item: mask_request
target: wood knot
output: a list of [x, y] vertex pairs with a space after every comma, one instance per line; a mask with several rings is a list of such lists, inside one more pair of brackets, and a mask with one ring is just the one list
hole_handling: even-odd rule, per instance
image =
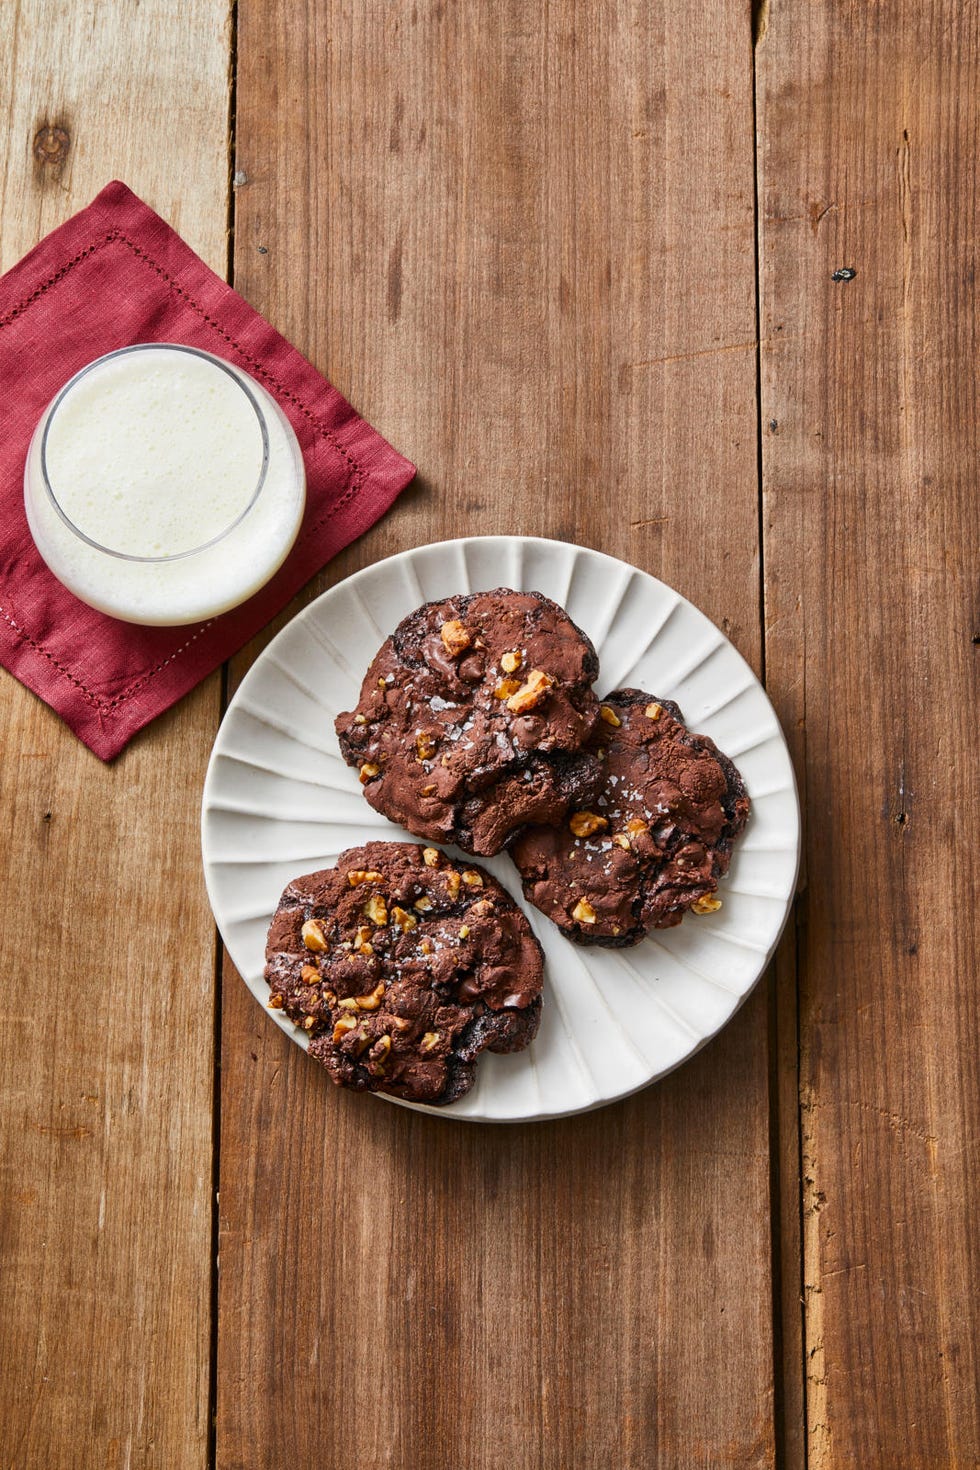
[[33, 153], [36, 160], [43, 165], [59, 166], [64, 163], [70, 149], [71, 141], [69, 134], [63, 127], [45, 126], [38, 130], [33, 141]]

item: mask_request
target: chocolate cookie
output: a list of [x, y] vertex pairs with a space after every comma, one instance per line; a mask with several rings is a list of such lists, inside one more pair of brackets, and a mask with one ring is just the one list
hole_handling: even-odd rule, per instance
[[543, 955], [527, 920], [500, 884], [482, 869], [454, 864], [440, 851], [408, 843], [374, 842], [341, 853], [337, 866], [296, 879], [286, 887], [268, 932], [265, 975], [271, 989], [269, 1007], [282, 1010], [311, 1036], [310, 1054], [323, 1064], [336, 1084], [357, 1090], [382, 1091], [407, 1100], [444, 1105], [457, 1099], [473, 1086], [476, 1056], [484, 1049], [507, 1053], [527, 1047], [536, 1033], [540, 1017]]
[[338, 715], [336, 729], [344, 759], [358, 769], [367, 800], [380, 812], [421, 837], [455, 844], [470, 853], [496, 854], [528, 823], [559, 823], [567, 812], [593, 800], [601, 782], [601, 763], [585, 748], [598, 720], [598, 703], [591, 689], [599, 664], [592, 643], [559, 606], [539, 593], [500, 589], [428, 603], [405, 618], [383, 645], [367, 672], [356, 710]]
[[602, 721], [594, 743], [605, 751], [605, 786], [591, 807], [578, 809], [560, 828], [536, 826], [524, 832], [511, 849], [527, 897], [571, 939], [583, 944], [622, 946], [637, 943], [649, 929], [677, 925], [688, 910], [700, 915], [722, 907], [715, 896], [718, 878], [728, 870], [733, 843], [748, 821], [749, 801], [736, 766], [705, 736], [689, 732], [677, 705], [631, 688], [608, 695], [601, 708]]

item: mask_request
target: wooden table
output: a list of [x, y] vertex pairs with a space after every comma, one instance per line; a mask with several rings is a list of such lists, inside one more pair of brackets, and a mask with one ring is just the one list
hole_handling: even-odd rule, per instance
[[786, 1466], [943, 1470], [980, 1464], [978, 1311], [977, 690], [977, 183], [980, 36], [975, 5], [901, 0], [720, 0], [716, 5], [452, 0], [141, 0], [10, 0], [0, 15], [7, 56], [1, 242], [4, 268], [114, 176], [125, 178], [421, 467], [418, 480], [384, 521], [308, 586], [276, 626], [341, 577], [393, 551], [462, 532], [534, 532], [599, 547], [656, 573], [707, 611], [764, 677], [792, 746], [806, 809], [805, 865], [796, 913], [769, 978], [714, 1043], [666, 1081], [599, 1113], [534, 1127], [467, 1127], [339, 1093], [266, 1018], [219, 952], [200, 873], [199, 790], [223, 704], [265, 641], [258, 640], [105, 768], [8, 675], [3, 677], [5, 843], [0, 1450], [2, 1467], [499, 1470]]

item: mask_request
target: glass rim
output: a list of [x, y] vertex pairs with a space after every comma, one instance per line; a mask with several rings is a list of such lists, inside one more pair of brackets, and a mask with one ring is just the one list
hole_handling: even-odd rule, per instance
[[[264, 486], [269, 469], [270, 449], [268, 426], [260, 404], [248, 384], [229, 363], [206, 350], [182, 344], [166, 342], [148, 342], [131, 344], [101, 355], [84, 366], [67, 381], [46, 409], [40, 448], [40, 475], [48, 498], [57, 515], [73, 534], [97, 551], [121, 560], [140, 564], [173, 562], [197, 555], [220, 543], [238, 527], [254, 507]], [[96, 368], [113, 359], [133, 353], [153, 350], [174, 351], [202, 358], [221, 369], [242, 392], [254, 411], [260, 430], [262, 446], [262, 461], [256, 486], [247, 504], [229, 525], [205, 542], [183, 551], [153, 556], [128, 553], [106, 546], [85, 533], [71, 518], [58, 500], [49, 475], [47, 460], [47, 444], [49, 432], [58, 410], [66, 396], [80, 380]]]

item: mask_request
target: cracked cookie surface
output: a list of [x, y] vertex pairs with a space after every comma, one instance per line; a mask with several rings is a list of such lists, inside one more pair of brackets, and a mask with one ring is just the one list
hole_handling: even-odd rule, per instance
[[559, 822], [567, 812], [589, 801], [601, 782], [601, 765], [587, 745], [598, 720], [598, 703], [591, 687], [599, 668], [593, 644], [560, 607], [541, 594], [499, 589], [430, 602], [404, 618], [376, 655], [364, 679], [356, 709], [338, 715], [335, 726], [344, 760], [359, 771], [365, 797], [375, 809], [419, 836], [456, 845], [477, 855], [499, 853], [527, 824]]
[[310, 1036], [310, 1054], [325, 1067], [335, 1084], [358, 1090], [382, 1091], [406, 1100], [436, 1104], [453, 1102], [471, 1088], [480, 1051], [511, 1052], [529, 1045], [540, 1019], [543, 955], [524, 914], [493, 876], [476, 866], [453, 862], [438, 850], [409, 843], [374, 842], [342, 853], [336, 866], [295, 879], [286, 887], [269, 929], [265, 975], [270, 987], [269, 1007], [282, 1010]]
[[719, 909], [718, 880], [729, 868], [733, 845], [748, 819], [749, 801], [738, 770], [707, 736], [689, 732], [677, 705], [635, 689], [623, 689], [605, 697], [593, 748], [604, 751], [605, 785], [591, 806], [578, 809], [558, 827], [528, 827], [509, 851], [522, 876], [524, 895], [572, 940], [584, 944], [623, 946], [638, 943], [651, 928], [673, 927], [690, 911], [700, 915]]

